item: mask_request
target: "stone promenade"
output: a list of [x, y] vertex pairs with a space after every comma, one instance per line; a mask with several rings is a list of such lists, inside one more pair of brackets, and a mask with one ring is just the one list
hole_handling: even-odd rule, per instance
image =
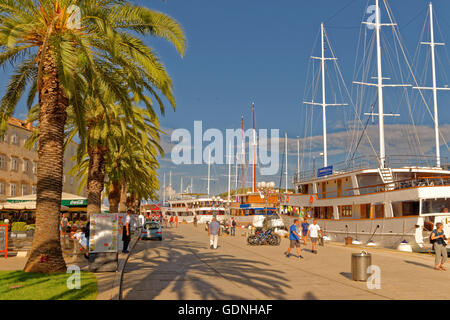
[[351, 280], [351, 253], [362, 249], [338, 244], [330, 244], [320, 247], [317, 255], [310, 252], [310, 244], [302, 249], [303, 260], [293, 256], [286, 258], [283, 254], [288, 245], [288, 240], [284, 239], [279, 247], [262, 246], [256, 247], [248, 246], [242, 230], [238, 230], [236, 237], [224, 236], [219, 237], [219, 247], [216, 251], [209, 249], [209, 240], [203, 224], [196, 228], [192, 225], [179, 225], [178, 228], [163, 229], [164, 241], [139, 241], [126, 266], [122, 286], [122, 299], [192, 299], [196, 300], [215, 299], [344, 299], [352, 300], [369, 299], [450, 299], [450, 265], [446, 266], [449, 271], [435, 271], [433, 267], [434, 257], [429, 255], [401, 252], [382, 249], [368, 249], [372, 256], [372, 264], [381, 267], [381, 289], [368, 289], [365, 282], [356, 282]]

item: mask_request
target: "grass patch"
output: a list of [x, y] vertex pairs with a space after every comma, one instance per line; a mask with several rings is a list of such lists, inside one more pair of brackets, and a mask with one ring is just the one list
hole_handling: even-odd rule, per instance
[[67, 279], [72, 275], [65, 273], [48, 274], [34, 273], [28, 273], [19, 270], [15, 271], [0, 271], [0, 300], [95, 300], [97, 295], [97, 281], [94, 274], [86, 271], [81, 271], [80, 289], [69, 290], [67, 286]]

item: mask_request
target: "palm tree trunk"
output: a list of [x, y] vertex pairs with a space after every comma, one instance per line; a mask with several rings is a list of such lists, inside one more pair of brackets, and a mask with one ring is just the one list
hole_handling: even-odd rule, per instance
[[121, 191], [121, 186], [119, 181], [115, 180], [111, 181], [111, 182], [108, 199], [109, 201], [109, 212], [111, 213], [115, 213], [119, 212], [120, 195]]
[[37, 182], [36, 226], [30, 255], [24, 268], [24, 272], [38, 272], [42, 273], [65, 272], [66, 267], [61, 248], [59, 226], [63, 173], [64, 141], [64, 129], [67, 117], [66, 110], [68, 99], [64, 96], [63, 89], [59, 80], [57, 66], [52, 48], [50, 46], [41, 61], [42, 65], [42, 81], [39, 91], [39, 103], [40, 107], [39, 124], [40, 136], [39, 136]]
[[119, 212], [124, 213], [122, 212], [126, 212], [127, 208], [127, 186], [126, 181], [123, 181], [122, 185], [121, 186], [120, 201], [119, 208]]
[[104, 188], [105, 170], [106, 161], [105, 160], [105, 156], [107, 151], [105, 147], [99, 145], [92, 147], [88, 146], [89, 162], [89, 166], [87, 186], [87, 215], [89, 220], [90, 214], [101, 213], [101, 204], [102, 200], [101, 198], [102, 192]]

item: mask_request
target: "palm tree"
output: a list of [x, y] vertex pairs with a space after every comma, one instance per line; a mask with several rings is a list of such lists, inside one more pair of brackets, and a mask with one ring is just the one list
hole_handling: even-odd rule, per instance
[[[150, 35], [167, 38], [183, 56], [185, 48], [185, 38], [180, 25], [167, 15], [118, 0], [0, 0], [0, 65], [11, 63], [14, 69], [5, 94], [0, 103], [0, 135], [5, 133], [7, 121], [21, 98], [27, 90], [27, 103], [30, 108], [37, 94], [39, 106], [39, 131], [37, 187], [36, 230], [30, 255], [24, 270], [30, 272], [57, 272], [66, 270], [59, 239], [59, 218], [63, 172], [64, 132], [69, 105], [75, 111], [81, 141], [85, 136], [84, 106], [80, 88], [92, 86], [94, 94], [101, 98], [98, 90], [110, 92], [113, 100], [119, 102], [126, 112], [130, 112], [131, 104], [128, 94], [129, 88], [141, 95], [148, 108], [152, 108], [153, 102], [142, 95], [148, 91], [161, 106], [163, 104], [156, 91], [157, 89], [174, 105], [172, 82], [153, 51], [143, 43], [139, 36]], [[81, 10], [81, 18], [79, 25], [73, 24], [74, 4]], [[106, 105], [100, 104], [100, 108], [107, 109]]]

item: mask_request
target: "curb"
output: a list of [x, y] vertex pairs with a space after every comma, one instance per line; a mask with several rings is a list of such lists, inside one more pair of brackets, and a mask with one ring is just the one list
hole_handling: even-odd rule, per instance
[[118, 269], [116, 272], [113, 283], [113, 294], [111, 298], [111, 300], [122, 300], [122, 292], [121, 288], [122, 284], [123, 274], [125, 267], [130, 255], [132, 254], [132, 252], [140, 238], [138, 235], [132, 242], [130, 245], [129, 253], [127, 254], [125, 259], [123, 259], [119, 262]]

